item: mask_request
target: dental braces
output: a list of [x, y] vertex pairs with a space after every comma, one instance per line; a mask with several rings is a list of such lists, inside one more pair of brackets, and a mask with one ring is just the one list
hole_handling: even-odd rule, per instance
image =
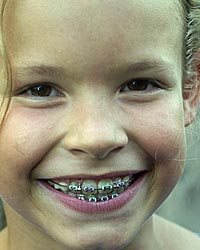
[[[136, 177], [132, 177], [130, 180], [124, 181], [118, 180], [113, 182], [113, 185], [107, 184], [108, 185], [104, 185], [100, 188], [96, 188], [92, 185], [88, 185], [82, 188], [81, 187], [79, 183], [79, 185], [71, 184], [69, 186], [69, 190], [72, 191], [84, 191], [88, 193], [91, 193], [95, 191], [106, 191], [112, 190], [116, 188], [120, 188], [127, 187], [135, 178]], [[65, 185], [59, 184], [51, 180], [51, 182], [52, 182], [63, 187], [68, 187]]]
[[[66, 183], [62, 185], [52, 181], [51, 182], [61, 186], [64, 187], [68, 187], [70, 192], [71, 191], [74, 194], [77, 199], [84, 201], [93, 202], [93, 203], [100, 202], [104, 202], [117, 197], [120, 195], [118, 193], [114, 193], [105, 195], [101, 194], [102, 196], [98, 198], [91, 192], [93, 192], [97, 190], [103, 191], [110, 190], [117, 190], [121, 188], [128, 187], [131, 182], [135, 179], [135, 176], [134, 176], [130, 179], [125, 181], [119, 180], [114, 181], [112, 186], [111, 184], [104, 185], [100, 188], [96, 188], [92, 185], [88, 185], [82, 188], [81, 187], [80, 183], [77, 185], [73, 184], [67, 185]], [[87, 194], [76, 193], [78, 192], [76, 191], [81, 191], [84, 190]], [[90, 195], [89, 197], [86, 195]]]
[[[103, 196], [98, 200], [96, 197], [89, 197], [88, 201], [91, 202], [97, 203], [95, 202], [99, 201], [103, 201], [101, 202], [105, 201], [103, 202], [110, 200], [108, 199], [112, 199], [115, 198], [119, 196], [119, 194], [115, 193], [111, 195], [111, 198], [108, 198], [110, 197], [105, 195]], [[87, 198], [83, 195], [77, 195], [76, 198], [78, 198], [80, 200], [88, 200], [84, 198]]]

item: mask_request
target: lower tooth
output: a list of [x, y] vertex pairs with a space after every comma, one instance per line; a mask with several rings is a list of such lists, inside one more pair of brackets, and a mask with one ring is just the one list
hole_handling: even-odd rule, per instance
[[101, 201], [105, 201], [109, 200], [109, 197], [107, 196], [102, 196], [101, 199]]
[[110, 199], [107, 195], [106, 197], [105, 195], [98, 198], [93, 196], [91, 197], [92, 196], [87, 197], [84, 195], [78, 194], [80, 195], [75, 195], [74, 193], [70, 192], [67, 193], [67, 194], [73, 197], [75, 197], [80, 200], [86, 201], [88, 200], [89, 202], [93, 202], [95, 203], [99, 201], [102, 202], [107, 201], [111, 199], [115, 198], [119, 196], [119, 194], [115, 193], [113, 193], [110, 197]]
[[114, 194], [112, 194], [111, 198], [112, 196], [112, 199], [117, 197], [120, 196], [116, 193]]
[[71, 192], [67, 192], [67, 194], [73, 197], [77, 197], [77, 195], [76, 194]]
[[90, 197], [89, 200], [89, 202], [97, 202], [97, 198], [95, 197]]
[[79, 195], [76, 197], [80, 200], [85, 200], [85, 199], [84, 195]]

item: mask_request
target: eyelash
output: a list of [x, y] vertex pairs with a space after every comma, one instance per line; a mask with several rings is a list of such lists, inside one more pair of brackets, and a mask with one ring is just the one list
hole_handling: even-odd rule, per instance
[[[23, 95], [30, 96], [37, 99], [37, 98], [58, 97], [63, 97], [64, 95], [53, 86], [52, 85], [51, 83], [46, 82], [44, 83], [38, 84], [31, 86], [33, 87], [28, 87], [23, 90], [19, 93], [19, 95]], [[158, 82], [158, 81], [151, 79], [144, 79], [140, 78], [142, 79], [134, 79], [126, 81], [123, 85], [120, 91], [121, 92], [143, 92], [141, 93], [151, 92], [155, 90], [156, 89], [161, 89], [161, 87]], [[44, 92], [43, 95], [42, 96], [38, 94], [33, 94], [34, 90], [36, 92], [38, 92], [42, 90]], [[127, 91], [125, 89], [127, 88], [131, 88]], [[54, 94], [52, 96], [52, 91], [54, 91]], [[46, 94], [45, 92], [46, 90], [47, 92]], [[56, 92], [58, 93], [55, 94], [55, 91]]]
[[130, 89], [127, 91], [123, 91], [126, 92], [140, 92], [145, 93], [152, 92], [159, 89], [163, 89], [162, 88], [157, 80], [151, 79], [140, 78], [138, 79], [134, 79], [126, 81], [123, 85], [122, 89], [119, 91], [121, 92], [128, 86]]
[[[29, 96], [33, 98], [37, 98], [58, 97], [58, 96], [63, 97], [64, 95], [64, 94], [57, 90], [57, 88], [50, 83], [49, 82], [45, 82], [45, 83], [36, 84], [31, 87], [28, 87], [23, 90], [18, 94], [20, 95], [24, 95]], [[40, 91], [42, 90], [44, 92], [42, 96], [38, 94], [34, 93], [36, 94], [32, 93], [35, 91]], [[56, 95], [55, 92], [52, 96], [51, 91], [56, 92]], [[45, 91], [47, 91], [46, 95], [45, 92]]]

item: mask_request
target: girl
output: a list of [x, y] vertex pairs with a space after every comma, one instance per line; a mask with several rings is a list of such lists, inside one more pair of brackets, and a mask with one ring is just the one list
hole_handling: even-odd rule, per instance
[[2, 107], [2, 120], [0, 134], [0, 193], [3, 200], [8, 225], [0, 234], [0, 250], [7, 250], [100, 250], [104, 249], [113, 250], [119, 249], [134, 250], [177, 250], [200, 249], [200, 239], [192, 233], [155, 215], [155, 212], [173, 189], [182, 174], [185, 156], [185, 128], [194, 120], [199, 96], [199, 53], [198, 33], [200, 29], [200, 5], [197, 1], [171, 0], [167, 1], [159, 0], [84, 0], [32, 0], [14, 1], [2, 1], [2, 58], [1, 85]]

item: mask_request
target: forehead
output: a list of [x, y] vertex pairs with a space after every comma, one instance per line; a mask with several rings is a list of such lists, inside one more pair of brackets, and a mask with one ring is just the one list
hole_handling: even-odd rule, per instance
[[130, 56], [130, 51], [132, 52], [131, 57], [137, 61], [137, 57], [144, 57], [157, 54], [166, 58], [172, 56], [179, 60], [182, 50], [183, 30], [182, 9], [178, 0], [94, 0], [22, 0], [19, 5], [18, 1], [11, 1], [8, 5], [7, 20], [8, 42], [10, 50], [17, 58], [23, 55], [32, 58], [40, 53], [41, 58], [47, 56], [57, 56], [57, 60], [65, 55], [66, 63], [78, 57], [85, 62], [86, 60], [91, 61], [95, 56], [101, 63], [105, 62], [105, 55], [113, 62], [119, 61]]

